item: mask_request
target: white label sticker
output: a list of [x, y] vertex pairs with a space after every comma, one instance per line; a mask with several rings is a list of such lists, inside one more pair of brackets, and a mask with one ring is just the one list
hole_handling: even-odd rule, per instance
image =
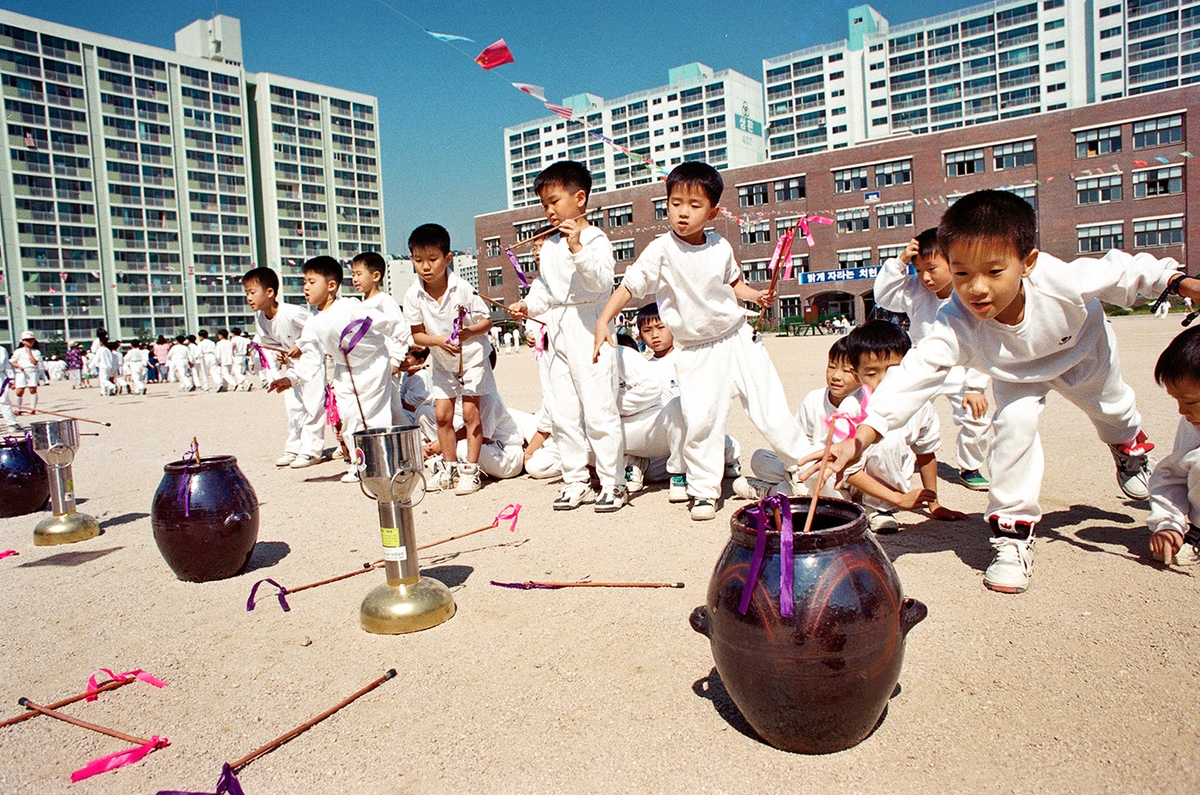
[[402, 562], [407, 561], [407, 550], [405, 546], [397, 547], [385, 547], [383, 551], [383, 557], [385, 561]]

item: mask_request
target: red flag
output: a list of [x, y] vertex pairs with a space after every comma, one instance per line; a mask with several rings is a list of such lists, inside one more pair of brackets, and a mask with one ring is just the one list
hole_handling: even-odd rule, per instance
[[546, 102], [545, 107], [551, 111], [567, 120], [573, 120], [573, 112], [571, 108]]
[[1134, 160], [1132, 164], [1136, 167], [1144, 167], [1148, 164], [1146, 161], [1138, 160]]
[[37, 149], [36, 141], [32, 134], [30, 130], [26, 129], [24, 138], [24, 142], [27, 148]]
[[516, 61], [503, 38], [487, 47], [479, 54], [475, 60], [484, 70], [489, 70], [504, 64]]

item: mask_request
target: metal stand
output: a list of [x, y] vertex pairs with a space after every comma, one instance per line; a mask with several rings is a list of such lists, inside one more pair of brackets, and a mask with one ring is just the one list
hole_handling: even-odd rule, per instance
[[377, 500], [387, 582], [371, 591], [363, 601], [360, 610], [360, 623], [364, 630], [376, 634], [401, 634], [426, 629], [445, 622], [454, 615], [456, 609], [452, 594], [442, 582], [420, 574], [412, 508], [424, 495], [424, 479], [420, 429], [412, 426], [360, 431], [354, 434], [355, 452], [364, 494]]
[[52, 515], [38, 523], [34, 531], [34, 542], [38, 547], [78, 542], [94, 538], [100, 534], [99, 524], [94, 517], [76, 511], [72, 465], [79, 443], [76, 419], [31, 422], [29, 426], [34, 450], [46, 464], [49, 480]]

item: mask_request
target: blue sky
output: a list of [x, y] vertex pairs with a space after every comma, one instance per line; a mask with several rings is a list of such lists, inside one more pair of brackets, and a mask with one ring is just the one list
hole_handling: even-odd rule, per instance
[[[377, 0], [292, 2], [228, 0], [151, 2], [140, 0], [7, 0], [8, 10], [173, 50], [173, 32], [196, 19], [224, 13], [241, 19], [245, 67], [251, 71], [268, 71], [374, 95], [380, 99], [381, 146], [388, 252], [403, 253], [408, 232], [419, 223], [438, 222], [449, 228], [455, 248], [474, 247], [473, 215], [505, 208], [503, 127], [547, 114], [538, 102], [508, 85], [509, 80], [543, 85], [551, 102], [586, 91], [608, 98], [665, 84], [669, 67], [699, 60], [717, 70], [731, 68], [761, 80], [761, 59], [845, 37], [847, 10], [857, 2], [818, 0], [808, 3], [769, 0], [704, 4], [591, 2], [551, 4], [512, 1], [419, 3], [406, 0], [385, 1], [431, 30], [471, 37], [477, 44], [458, 42], [468, 57], [429, 36]], [[948, 12], [971, 3], [940, 0], [919, 4], [885, 0], [871, 4], [893, 23]], [[470, 60], [483, 46], [504, 37], [517, 61], [486, 73]]]

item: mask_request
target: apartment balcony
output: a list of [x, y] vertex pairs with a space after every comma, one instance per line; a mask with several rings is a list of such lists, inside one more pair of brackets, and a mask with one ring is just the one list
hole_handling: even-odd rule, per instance
[[71, 97], [67, 97], [54, 93], [47, 94], [47, 102], [52, 105], [80, 110], [86, 109], [86, 103], [82, 100]]
[[1136, 3], [1132, 2], [1128, 3], [1127, 8], [1127, 18], [1135, 18], [1160, 11], [1164, 10], [1177, 8], [1179, 5], [1179, 0], [1151, 0], [1151, 2]]
[[116, 290], [118, 294], [145, 294], [149, 293], [149, 286], [146, 284], [117, 282]]
[[24, 64], [17, 64], [7, 61], [0, 61], [0, 71], [9, 71], [36, 78], [42, 78], [42, 70], [37, 67], [31, 67]]
[[1128, 31], [1127, 37], [1130, 41], [1148, 37], [1165, 32], [1177, 30], [1179, 26], [1178, 19], [1170, 19], [1152, 26], [1134, 29], [1131, 27]]
[[[1163, 45], [1155, 48], [1139, 50], [1135, 52], [1131, 49], [1127, 52], [1126, 59], [1127, 63], [1133, 63], [1175, 53], [1179, 51], [1179, 45], [1176, 40], [1172, 39]], [[1193, 46], [1200, 45], [1199, 39]]]
[[18, 209], [16, 213], [17, 219], [23, 221], [43, 221], [52, 223], [56, 221], [56, 214], [52, 210], [47, 212]]
[[45, 117], [40, 115], [30, 114], [10, 110], [6, 112], [6, 119], [11, 122], [19, 122], [25, 125], [31, 125], [40, 126], [45, 124]]
[[91, 191], [82, 191], [59, 188], [55, 191], [55, 196], [60, 199], [70, 199], [74, 200], [85, 199], [92, 199], [94, 195]]
[[25, 100], [41, 103], [45, 101], [45, 96], [43, 92], [23, 89], [19, 89], [15, 87], [6, 85], [3, 90], [4, 96], [13, 97]]
[[25, 185], [25, 186], [15, 186], [16, 195], [27, 197], [38, 197], [51, 198], [55, 195], [52, 188], [47, 188]]
[[1027, 22], [1036, 20], [1038, 17], [1036, 10], [1002, 19], [997, 21], [997, 27], [1002, 29], [1015, 26]]
[[49, 128], [67, 131], [88, 132], [87, 124], [83, 122], [74, 122], [70, 120], [58, 119], [50, 116], [49, 123]]
[[1133, 85], [1160, 80], [1166, 78], [1177, 76], [1179, 72], [1178, 64], [1172, 63], [1161, 68], [1152, 71], [1129, 75], [1128, 80], [1129, 84]]
[[964, 58], [973, 57], [982, 54], [994, 52], [996, 48], [994, 38], [988, 37], [985, 41], [965, 42], [962, 46], [962, 54]]

